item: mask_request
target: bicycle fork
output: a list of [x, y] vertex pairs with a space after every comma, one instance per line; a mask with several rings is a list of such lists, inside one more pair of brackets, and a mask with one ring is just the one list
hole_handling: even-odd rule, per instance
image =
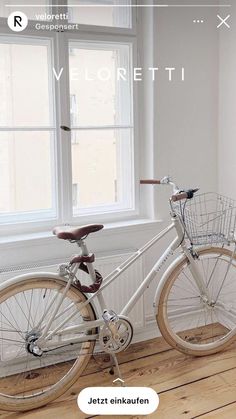
[[197, 265], [196, 260], [193, 253], [186, 245], [183, 234], [184, 235], [185, 234], [183, 228], [178, 219], [179, 218], [174, 217], [174, 223], [178, 236], [181, 241], [180, 244], [184, 253], [189, 261], [189, 269], [192, 275], [199, 290], [200, 294], [200, 296], [205, 303], [209, 302], [209, 295], [207, 286], [205, 283], [201, 273]]
[[183, 246], [182, 247], [184, 252], [189, 261], [189, 269], [192, 275], [199, 290], [200, 296], [205, 303], [210, 302], [209, 294], [207, 286], [205, 283], [201, 273], [198, 267], [194, 256], [191, 251], [187, 247]]

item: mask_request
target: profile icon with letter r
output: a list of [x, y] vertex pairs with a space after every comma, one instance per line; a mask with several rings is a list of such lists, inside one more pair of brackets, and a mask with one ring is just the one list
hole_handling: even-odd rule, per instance
[[17, 11], [11, 13], [8, 18], [8, 25], [11, 30], [16, 32], [20, 32], [24, 30], [28, 25], [28, 19], [24, 12]]

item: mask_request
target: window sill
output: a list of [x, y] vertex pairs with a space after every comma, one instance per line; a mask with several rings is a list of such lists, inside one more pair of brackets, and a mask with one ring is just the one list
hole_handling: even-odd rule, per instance
[[[163, 220], [139, 219], [135, 219], [126, 221], [110, 223], [104, 223], [104, 230], [98, 233], [102, 235], [102, 240], [109, 236], [115, 233], [131, 233], [137, 231], [141, 232], [144, 230], [152, 230], [156, 227], [160, 226]], [[39, 245], [52, 242], [55, 238], [51, 231], [44, 231], [42, 232], [38, 232], [22, 234], [2, 236], [0, 240], [0, 249], [2, 248], [6, 249], [6, 247], [12, 248], [13, 247], [20, 247], [25, 245], [23, 244], [32, 245]], [[96, 234], [93, 238], [98, 237]], [[93, 236], [91, 234], [90, 238]]]

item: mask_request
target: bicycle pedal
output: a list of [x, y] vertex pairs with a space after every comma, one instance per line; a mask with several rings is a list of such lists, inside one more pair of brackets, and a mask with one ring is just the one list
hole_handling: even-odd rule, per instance
[[117, 314], [112, 310], [104, 310], [104, 313], [103, 311], [102, 317], [105, 323], [115, 322], [119, 320], [119, 318]]

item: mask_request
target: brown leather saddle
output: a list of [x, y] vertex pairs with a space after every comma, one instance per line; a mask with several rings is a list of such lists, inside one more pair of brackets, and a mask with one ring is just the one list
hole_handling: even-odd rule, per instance
[[[104, 228], [103, 224], [91, 224], [83, 226], [74, 228], [63, 226], [58, 226], [53, 229], [53, 234], [57, 236], [59, 239], [68, 240], [74, 242], [78, 241], [86, 237], [91, 233], [96, 232]], [[99, 290], [102, 283], [103, 279], [102, 275], [95, 269], [95, 273], [96, 277], [94, 282], [89, 285], [82, 285], [78, 278], [74, 281], [74, 285], [82, 292], [87, 293], [94, 293]], [[88, 255], [75, 255], [70, 261], [71, 264], [78, 263], [79, 265], [79, 269], [83, 271], [89, 275], [89, 271], [86, 263], [93, 263], [95, 259], [94, 253]]]
[[91, 224], [83, 226], [74, 228], [73, 228], [65, 226], [61, 227], [62, 226], [58, 226], [53, 229], [53, 234], [57, 236], [59, 239], [77, 241], [81, 239], [91, 233], [96, 232], [102, 229], [103, 229], [104, 225], [100, 224]]

